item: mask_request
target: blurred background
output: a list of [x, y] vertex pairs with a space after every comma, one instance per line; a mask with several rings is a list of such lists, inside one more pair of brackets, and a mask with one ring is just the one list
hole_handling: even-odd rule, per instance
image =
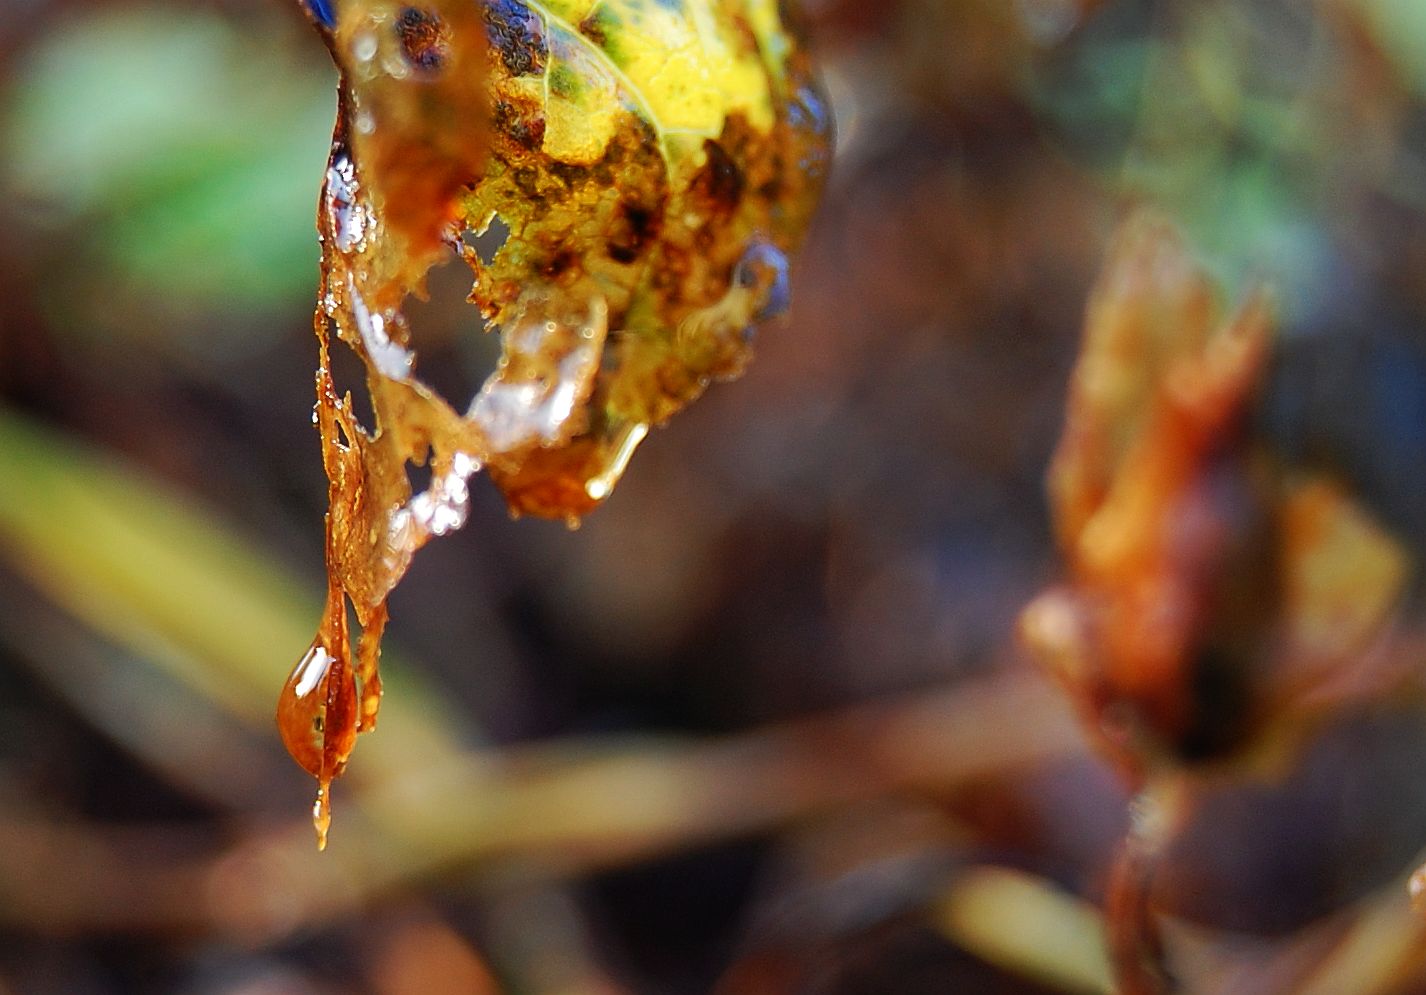
[[[1100, 908], [1111, 854], [1128, 827], [1127, 789], [1014, 638], [1020, 608], [1062, 574], [1043, 491], [1088, 297], [1114, 228], [1133, 206], [1151, 204], [1178, 223], [1230, 302], [1260, 280], [1276, 288], [1281, 339], [1256, 429], [1281, 460], [1338, 480], [1417, 563], [1426, 548], [1426, 5], [1416, 0], [812, 0], [805, 8], [840, 131], [832, 185], [795, 277], [792, 320], [762, 333], [754, 366], [646, 441], [615, 496], [579, 528], [510, 519], [493, 487], [480, 485], [465, 530], [425, 549], [393, 597], [382, 721], [337, 786], [331, 848], [319, 856], [308, 819], [314, 785], [284, 754], [271, 719], [277, 692], [319, 618], [326, 488], [311, 420], [316, 199], [334, 112], [334, 74], [318, 38], [285, 0], [0, 0], [0, 993], [298, 993], [1015, 993], [1107, 991]], [[1228, 772], [1212, 780], [1154, 884], [1185, 992], [1426, 992], [1426, 932], [1407, 909], [1404, 880], [1426, 840], [1426, 707], [1414, 684], [1334, 709], [1274, 777]], [[471, 397], [491, 359], [454, 266], [413, 313], [425, 373], [450, 397]], [[1418, 581], [1395, 621], [1407, 640], [1420, 628]]]

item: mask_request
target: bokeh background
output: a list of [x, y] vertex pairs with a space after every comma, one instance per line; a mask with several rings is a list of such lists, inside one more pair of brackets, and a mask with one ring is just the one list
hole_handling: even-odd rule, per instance
[[[393, 598], [383, 728], [363, 740], [337, 792], [330, 850], [312, 847], [310, 781], [283, 753], [270, 716], [279, 686], [310, 638], [321, 606], [324, 481], [311, 425], [316, 196], [333, 115], [334, 76], [319, 40], [285, 0], [0, 0], [0, 993], [297, 993], [1003, 993], [1107, 990], [1099, 913], [1109, 859], [1128, 822], [1126, 790], [1014, 639], [1016, 613], [1061, 572], [1042, 490], [1090, 290], [1118, 221], [1149, 203], [1177, 222], [1230, 301], [1261, 280], [1274, 286], [1283, 327], [1258, 431], [1285, 461], [1337, 477], [1419, 561], [1426, 538], [1426, 10], [1420, 0], [817, 0], [805, 6], [840, 132], [827, 201], [797, 269], [791, 321], [761, 333], [757, 363], [646, 442], [614, 498], [579, 529], [509, 518], [493, 488], [479, 486], [466, 529], [425, 549]], [[1186, 992], [1426, 992], [1426, 932], [1407, 910], [1403, 880], [1426, 841], [1426, 709], [1410, 688], [1333, 713], [1280, 776], [1215, 779], [1155, 884]], [[493, 357], [453, 266], [413, 316], [424, 372], [451, 397], [471, 396]], [[1419, 626], [1416, 584], [1398, 625]]]

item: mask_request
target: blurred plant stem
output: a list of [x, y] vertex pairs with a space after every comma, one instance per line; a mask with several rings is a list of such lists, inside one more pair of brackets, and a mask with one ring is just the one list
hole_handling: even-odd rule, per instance
[[1191, 802], [1184, 776], [1175, 769], [1156, 772], [1130, 805], [1130, 827], [1110, 870], [1106, 901], [1107, 935], [1120, 995], [1165, 995], [1179, 989], [1168, 970], [1162, 936], [1151, 907], [1153, 877], [1164, 853], [1189, 816]]

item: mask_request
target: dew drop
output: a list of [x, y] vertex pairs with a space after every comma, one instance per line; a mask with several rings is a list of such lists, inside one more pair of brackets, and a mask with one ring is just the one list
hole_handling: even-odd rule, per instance
[[369, 32], [364, 32], [355, 39], [352, 48], [352, 54], [356, 61], [360, 63], [370, 62], [377, 55], [379, 48], [379, 42], [375, 35]]
[[331, 821], [330, 782], [320, 782], [314, 802], [312, 814], [318, 850], [325, 851], [327, 844]]
[[349, 657], [345, 617], [345, 603], [338, 591], [330, 600], [319, 634], [292, 670], [279, 697], [276, 719], [283, 742], [295, 761], [317, 780], [320, 788], [312, 814], [320, 848], [324, 846], [330, 822], [330, 783], [342, 772], [354, 744], [358, 727], [358, 705], [356, 681]]

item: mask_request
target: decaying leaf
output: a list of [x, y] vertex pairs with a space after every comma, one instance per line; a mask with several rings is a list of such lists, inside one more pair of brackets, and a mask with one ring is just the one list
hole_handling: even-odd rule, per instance
[[1270, 724], [1291, 719], [1326, 688], [1352, 674], [1385, 629], [1407, 581], [1409, 560], [1402, 548], [1334, 481], [1292, 473], [1255, 440], [1250, 422], [1272, 347], [1272, 313], [1263, 294], [1255, 294], [1227, 321], [1220, 320], [1212, 288], [1165, 221], [1139, 217], [1123, 231], [1090, 303], [1082, 354], [1074, 373], [1065, 428], [1048, 484], [1058, 537], [1070, 570], [1070, 582], [1032, 602], [1021, 622], [1029, 642], [1085, 708], [1092, 729], [1110, 733], [1115, 757], [1134, 772], [1166, 762], [1223, 758]]
[[[325, 840], [329, 784], [344, 769], [358, 731], [374, 727], [381, 692], [377, 664], [388, 596], [422, 543], [464, 524], [470, 477], [485, 466], [514, 511], [574, 521], [607, 497], [644, 435], [696, 398], [711, 380], [737, 376], [748, 359], [751, 329], [786, 307], [788, 256], [799, 243], [819, 193], [829, 154], [829, 121], [803, 52], [774, 0], [424, 0], [420, 5], [374, 0], [304, 0], [341, 71], [339, 117], [318, 219], [323, 248], [316, 414], [331, 491], [327, 527], [328, 605], [317, 637], [286, 683], [277, 714], [289, 751], [319, 782], [317, 832]], [[460, 254], [475, 275], [471, 299], [502, 337], [501, 363], [473, 400], [441, 398], [424, 383], [401, 306], [448, 253]], [[362, 426], [330, 375], [330, 330], [364, 362], [375, 423]], [[464, 236], [484, 234], [498, 217], [510, 235], [488, 264], [482, 262]], [[430, 465], [431, 485], [413, 495], [407, 465]], [[355, 664], [349, 656], [348, 605], [361, 628]]]

